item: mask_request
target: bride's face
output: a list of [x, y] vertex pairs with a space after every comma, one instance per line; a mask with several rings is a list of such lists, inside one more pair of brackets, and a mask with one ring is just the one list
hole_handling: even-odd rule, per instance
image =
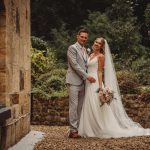
[[92, 45], [93, 50], [98, 51], [102, 48], [103, 48], [103, 44], [102, 39], [98, 38], [94, 41], [93, 47]]

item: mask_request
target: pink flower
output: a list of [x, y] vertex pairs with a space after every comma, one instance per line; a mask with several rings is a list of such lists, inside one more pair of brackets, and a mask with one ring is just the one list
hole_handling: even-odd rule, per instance
[[105, 103], [110, 104], [114, 97], [114, 93], [110, 88], [107, 87], [103, 88], [103, 89], [99, 91], [98, 96], [99, 94], [99, 98], [101, 105], [99, 106], [101, 106]]

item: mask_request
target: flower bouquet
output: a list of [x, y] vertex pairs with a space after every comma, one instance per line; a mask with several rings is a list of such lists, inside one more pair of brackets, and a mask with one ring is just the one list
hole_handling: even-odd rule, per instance
[[104, 104], [105, 103], [110, 104], [111, 102], [114, 98], [114, 93], [110, 88], [106, 87], [102, 89], [98, 89], [97, 91], [101, 105], [99, 106], [103, 106]]

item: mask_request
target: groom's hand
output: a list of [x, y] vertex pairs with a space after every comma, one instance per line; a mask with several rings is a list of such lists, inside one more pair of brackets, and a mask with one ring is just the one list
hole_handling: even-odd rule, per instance
[[88, 76], [87, 79], [90, 83], [95, 83], [96, 82], [95, 78], [91, 77], [93, 76]]

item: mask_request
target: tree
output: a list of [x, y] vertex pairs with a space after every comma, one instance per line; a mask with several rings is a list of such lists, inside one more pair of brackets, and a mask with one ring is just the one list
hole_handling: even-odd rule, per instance
[[99, 1], [101, 0], [81, 0], [83, 1], [77, 0], [59, 0], [55, 1], [51, 0], [32, 0], [31, 3], [31, 19], [32, 35], [35, 36], [44, 38], [48, 40], [53, 40], [53, 36], [51, 33], [51, 29], [55, 28], [57, 29], [61, 28], [61, 25], [65, 23], [66, 25], [66, 29], [70, 30], [74, 30], [83, 23], [83, 20], [87, 19], [88, 14], [88, 10], [96, 10], [104, 12], [106, 7], [110, 6], [111, 4], [111, 0]]
[[103, 14], [98, 11], [94, 12], [90, 12], [88, 16], [88, 18], [89, 19], [85, 20], [84, 21], [85, 24], [80, 27], [82, 27], [87, 28], [89, 32], [90, 36], [88, 46], [91, 46], [96, 37], [101, 36], [102, 36], [108, 40], [108, 41], [110, 40], [109, 37], [109, 33], [111, 24], [109, 19], [104, 12]]
[[137, 24], [137, 19], [134, 15], [133, 13], [134, 11], [132, 5], [131, 6], [132, 2], [129, 0], [114, 0], [114, 2], [112, 5], [112, 7], [107, 10], [107, 15], [109, 16], [111, 23], [112, 28], [110, 30], [110, 39], [112, 39], [111, 43], [110, 44], [116, 52], [122, 55], [126, 56], [127, 59], [128, 57], [128, 56], [136, 52], [137, 50], [137, 46], [138, 46], [140, 41], [140, 37], [139, 30]]
[[147, 6], [150, 2], [149, 0], [130, 0], [131, 2], [131, 6], [132, 6], [134, 11], [134, 15], [138, 17], [137, 18], [140, 25], [144, 20], [144, 12]]
[[149, 3], [146, 8], [144, 12], [144, 17], [145, 19], [141, 26], [142, 41], [142, 44], [145, 46], [150, 48], [150, 3]]

